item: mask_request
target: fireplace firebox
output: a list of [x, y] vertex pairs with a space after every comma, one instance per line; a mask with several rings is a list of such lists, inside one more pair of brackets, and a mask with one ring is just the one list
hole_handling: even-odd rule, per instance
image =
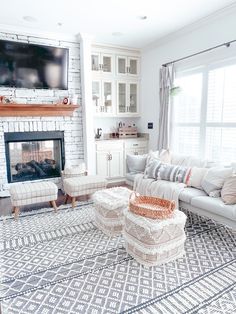
[[64, 132], [60, 131], [50, 131], [46, 132], [12, 132], [4, 133], [5, 147], [7, 168], [8, 182], [15, 182], [44, 179], [56, 177], [60, 177], [61, 170], [63, 170], [65, 158], [64, 145]]

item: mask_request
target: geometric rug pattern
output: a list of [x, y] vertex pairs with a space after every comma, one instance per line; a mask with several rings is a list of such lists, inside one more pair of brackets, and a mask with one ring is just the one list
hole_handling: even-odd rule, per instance
[[236, 312], [236, 284], [235, 235], [232, 230], [207, 218], [202, 217], [184, 210], [187, 216], [186, 231], [187, 239], [185, 243], [185, 256], [174, 261], [159, 266], [148, 268], [142, 266], [126, 253], [122, 236], [109, 237], [96, 228], [94, 224], [94, 208], [92, 203], [83, 203], [73, 209], [69, 206], [64, 206], [56, 213], [50, 210], [35, 211], [21, 215], [17, 221], [11, 218], [0, 222], [1, 240], [1, 292], [0, 297], [2, 314], [69, 314], [75, 314], [86, 313], [90, 314], [113, 313], [158, 313], [163, 314], [180, 313], [229, 314]]

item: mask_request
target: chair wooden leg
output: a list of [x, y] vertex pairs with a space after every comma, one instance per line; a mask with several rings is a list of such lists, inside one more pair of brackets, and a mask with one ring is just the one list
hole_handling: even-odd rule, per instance
[[57, 212], [57, 206], [55, 201], [53, 200], [54, 201], [50, 201], [51, 206], [54, 208], [55, 212]]
[[69, 197], [68, 193], [67, 195], [66, 193], [65, 200], [65, 204], [67, 204]]
[[20, 210], [19, 207], [15, 206], [13, 207], [14, 217], [16, 219], [18, 219], [19, 214]]
[[72, 208], [76, 207], [75, 206], [76, 201], [76, 197], [72, 197]]

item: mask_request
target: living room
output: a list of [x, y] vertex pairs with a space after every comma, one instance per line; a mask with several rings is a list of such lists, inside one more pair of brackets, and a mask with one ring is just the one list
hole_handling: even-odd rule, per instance
[[20, 3], [10, 0], [1, 11], [0, 38], [0, 202], [1, 218], [1, 313], [232, 313], [236, 311], [235, 276], [235, 238], [232, 234], [236, 228], [236, 116], [235, 101], [236, 1], [181, 1], [178, 5], [172, 0], [161, 3], [151, 0], [145, 2], [105, 1], [71, 1], [69, 8], [65, 1], [33, 4], [27, 0]]

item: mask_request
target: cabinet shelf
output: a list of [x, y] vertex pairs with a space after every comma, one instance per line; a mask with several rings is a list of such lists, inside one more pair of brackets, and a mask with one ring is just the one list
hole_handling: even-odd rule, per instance
[[75, 109], [79, 108], [79, 105], [75, 105], [55, 104], [25, 104], [9, 103], [7, 104], [0, 104], [0, 116], [3, 117], [8, 117], [12, 116], [16, 117], [35, 116], [72, 116]]

